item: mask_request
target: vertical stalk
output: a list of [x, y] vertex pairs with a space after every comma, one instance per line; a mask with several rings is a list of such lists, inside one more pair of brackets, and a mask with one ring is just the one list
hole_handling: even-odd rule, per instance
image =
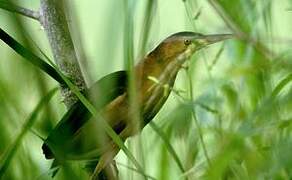
[[[139, 95], [137, 87], [138, 87], [135, 70], [134, 53], [135, 48], [134, 47], [134, 35], [135, 31], [134, 24], [135, 10], [137, 6], [137, 1], [126, 0], [124, 3], [125, 22], [124, 23], [124, 60], [125, 68], [128, 73], [128, 83], [129, 110], [130, 118], [128, 123], [131, 124], [131, 128], [132, 132], [140, 132], [142, 127], [140, 113], [140, 107], [138, 101]], [[133, 141], [129, 142], [129, 146], [137, 157], [141, 163], [144, 168], [144, 163], [142, 145], [140, 135]], [[128, 178], [133, 179], [138, 179], [142, 178], [147, 179], [147, 177], [135, 176], [131, 171]]]
[[[208, 155], [208, 154], [205, 142], [204, 141], [202, 129], [198, 119], [197, 118], [195, 109], [194, 108], [196, 107], [192, 107], [192, 114], [195, 124], [196, 127], [198, 132], [200, 142], [202, 147], [203, 153], [206, 159], [207, 164], [210, 168], [211, 166], [211, 161]], [[194, 102], [193, 87], [192, 81], [191, 80], [191, 76], [190, 72], [187, 72], [189, 77], [188, 79], [189, 81], [190, 97], [190, 101], [193, 102]]]
[[[62, 73], [66, 76], [81, 90], [85, 89], [86, 85], [79, 65], [69, 30], [63, 6], [63, 0], [41, 0], [40, 13], [40, 21], [47, 35], [53, 54], [55, 62], [60, 69]], [[69, 88], [61, 84], [61, 92], [64, 99], [64, 102], [67, 107], [68, 108], [78, 100], [76, 96], [71, 92]]]
[[[125, 0], [123, 5], [124, 11], [124, 29], [123, 33], [124, 47], [124, 64], [126, 71], [127, 69], [128, 77], [128, 83], [129, 81], [128, 88], [129, 102], [130, 108], [129, 110], [132, 116], [131, 117], [130, 122], [133, 126], [133, 130], [138, 130], [139, 126], [136, 126], [139, 121], [138, 122], [137, 112], [137, 108], [135, 107], [136, 101], [135, 103], [136, 96], [135, 85], [134, 64], [134, 60], [133, 56], [134, 52], [133, 37], [134, 30], [133, 23], [133, 16], [134, 2], [130, 2], [129, 0]], [[128, 171], [127, 177], [129, 180], [133, 180], [134, 178], [134, 174], [132, 171]], [[128, 142], [128, 146], [133, 152], [135, 145], [134, 147], [133, 141], [129, 141], [131, 142]], [[130, 166], [131, 163], [129, 159], [128, 160], [127, 164]]]

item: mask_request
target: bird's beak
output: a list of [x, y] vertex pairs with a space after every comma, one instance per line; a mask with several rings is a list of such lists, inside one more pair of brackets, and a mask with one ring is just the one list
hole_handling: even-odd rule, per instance
[[232, 34], [215, 34], [213, 35], [202, 35], [198, 37], [196, 37], [196, 41], [202, 46], [204, 47], [205, 46], [218, 42], [228, 39], [234, 38], [234, 35]]

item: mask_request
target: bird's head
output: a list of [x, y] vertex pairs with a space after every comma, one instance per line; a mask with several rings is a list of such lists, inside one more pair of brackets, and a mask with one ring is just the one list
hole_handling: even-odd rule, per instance
[[174, 34], [170, 36], [160, 43], [156, 49], [153, 52], [161, 58], [157, 59], [161, 61], [168, 62], [174, 60], [183, 61], [189, 58], [193, 54], [200, 49], [201, 49], [211, 44], [224, 40], [234, 37], [233, 36], [232, 34], [224, 34], [204, 35], [199, 33], [191, 32], [180, 32]]

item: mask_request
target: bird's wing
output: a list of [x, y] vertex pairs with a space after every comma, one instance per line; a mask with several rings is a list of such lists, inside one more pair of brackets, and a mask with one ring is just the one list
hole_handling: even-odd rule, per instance
[[[66, 144], [72, 140], [74, 136], [78, 131], [92, 116], [88, 109], [79, 101], [70, 108], [57, 125], [50, 133], [48, 137], [45, 141], [42, 147], [45, 157], [49, 159], [54, 157], [57, 154], [62, 157], [65, 157], [67, 153], [66, 151], [72, 151], [72, 149], [67, 149]], [[101, 109], [107, 104], [117, 97], [125, 92], [127, 87], [127, 71], [117, 71], [106, 76], [102, 78], [98, 81], [90, 88], [84, 93], [87, 98], [93, 103], [97, 110]]]

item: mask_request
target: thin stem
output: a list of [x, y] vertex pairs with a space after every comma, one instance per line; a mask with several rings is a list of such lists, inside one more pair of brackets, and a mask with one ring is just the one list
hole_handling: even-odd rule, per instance
[[143, 173], [145, 172], [142, 172], [139, 170], [130, 166], [124, 164], [119, 162], [115, 162], [120, 166], [123, 167], [138, 173], [141, 174], [146, 177], [153, 180], [156, 180], [156, 178], [146, 174]]
[[275, 54], [271, 51], [268, 48], [258, 41], [253, 39], [249, 37], [249, 35], [242, 31], [229, 15], [226, 12], [218, 2], [217, 0], [208, 0], [209, 4], [213, 7], [218, 14], [223, 20], [230, 29], [234, 32], [236, 36], [240, 38], [240, 39], [252, 44], [254, 47], [268, 59], [271, 59], [275, 58]]
[[145, 14], [143, 22], [144, 22], [143, 27], [141, 34], [141, 38], [139, 51], [140, 55], [144, 55], [146, 51], [146, 44], [148, 40], [149, 34], [151, 29], [152, 21], [153, 16], [155, 12], [155, 7], [157, 7], [157, 1], [152, 0], [148, 0], [146, 5], [145, 12]]
[[40, 15], [38, 11], [36, 11], [25, 8], [15, 5], [7, 1], [3, 1], [1, 0], [0, 3], [0, 8], [11, 12], [17, 13], [19, 14], [39, 21], [39, 19]]
[[40, 111], [44, 106], [48, 104], [49, 101], [55, 93], [57, 89], [55, 88], [48, 93], [48, 94], [43, 97], [29, 117], [25, 122], [20, 132], [17, 136], [13, 143], [9, 146], [5, 154], [1, 156], [0, 161], [0, 178], [1, 180], [10, 163], [21, 143], [24, 137], [30, 129], [35, 122], [36, 120], [36, 118]]
[[152, 121], [150, 121], [149, 124], [152, 128], [160, 137], [163, 141], [165, 145], [167, 148], [167, 149], [174, 159], [182, 173], [185, 173], [186, 172], [176, 152], [170, 143], [166, 134]]
[[[203, 136], [202, 130], [199, 122], [196, 116], [196, 113], [194, 107], [192, 109], [192, 114], [196, 127], [196, 128], [198, 132], [200, 142], [202, 146], [204, 156], [205, 156], [208, 166], [211, 167], [211, 163], [210, 159], [208, 155], [207, 149], [204, 141]], [[193, 91], [193, 86], [190, 73], [189, 74], [189, 70], [185, 71], [187, 72], [188, 76], [190, 92], [190, 101], [193, 102], [194, 102]], [[188, 7], [185, 2], [185, 7], [188, 17], [190, 20], [193, 19], [190, 14], [190, 10], [189, 12]], [[195, 23], [193, 22], [190, 23], [192, 24], [194, 29], [196, 29]], [[207, 68], [207, 66], [206, 61], [204, 57], [204, 61], [206, 65]], [[208, 71], [208, 73], [211, 78], [211, 76], [210, 71]], [[199, 15], [196, 15], [196, 17], [197, 19]], [[208, 70], [208, 68], [206, 69]]]
[[[204, 141], [203, 136], [202, 130], [199, 122], [196, 116], [196, 113], [194, 108], [192, 108], [192, 112], [193, 118], [194, 119], [197, 130], [198, 131], [199, 139], [201, 143], [204, 155], [207, 161], [208, 166], [211, 167], [211, 161], [208, 155], [207, 149]], [[192, 102], [194, 101], [193, 92], [193, 85], [189, 74], [189, 80], [190, 96], [190, 101]]]

